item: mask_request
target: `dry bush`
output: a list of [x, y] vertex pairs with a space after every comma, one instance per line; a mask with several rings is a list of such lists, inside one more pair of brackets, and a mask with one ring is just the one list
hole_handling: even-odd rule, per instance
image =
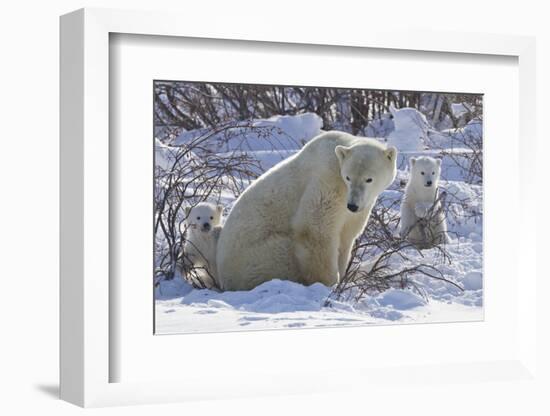
[[422, 97], [427, 94], [421, 92], [312, 87], [241, 84], [207, 83], [167, 81], [157, 81], [154, 88], [155, 116], [156, 124], [164, 127], [183, 128], [190, 130], [202, 128], [212, 128], [229, 121], [242, 121], [261, 118], [268, 118], [274, 115], [293, 115], [309, 112], [317, 114], [323, 121], [323, 125], [326, 130], [335, 129], [347, 131], [353, 134], [362, 134], [372, 120], [381, 120], [391, 104], [398, 108], [407, 107], [419, 108]]
[[[461, 168], [464, 173], [464, 178], [466, 182], [474, 184], [482, 184], [483, 180], [483, 144], [482, 135], [475, 132], [458, 132], [453, 135], [454, 147], [465, 149], [465, 151], [459, 152], [442, 149], [441, 154], [449, 157], [455, 164]], [[479, 120], [479, 124], [481, 124], [482, 120]]]
[[[424, 290], [411, 277], [419, 274], [434, 279], [443, 281], [462, 290], [460, 286], [445, 277], [437, 266], [444, 263], [450, 263], [452, 259], [443, 242], [434, 235], [432, 248], [436, 250], [438, 254], [436, 263], [419, 263], [411, 258], [411, 254], [422, 254], [421, 250], [417, 247], [398, 235], [396, 231], [400, 222], [399, 210], [400, 198], [385, 198], [381, 196], [372, 210], [370, 219], [363, 233], [354, 246], [350, 262], [345, 273], [333, 290], [326, 302], [328, 306], [331, 299], [360, 301], [364, 297], [378, 294], [391, 288], [411, 289], [427, 300], [427, 296]], [[438, 215], [438, 211], [445, 206], [445, 193], [441, 193], [440, 197], [435, 201], [425, 218], [419, 221], [430, 221]]]

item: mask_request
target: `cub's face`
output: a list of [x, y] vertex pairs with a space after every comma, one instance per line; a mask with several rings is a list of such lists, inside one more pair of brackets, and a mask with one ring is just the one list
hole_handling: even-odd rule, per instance
[[340, 173], [347, 189], [347, 207], [350, 212], [360, 212], [375, 201], [379, 194], [388, 186], [393, 182], [396, 174], [396, 167], [397, 149], [394, 147], [383, 149], [368, 143], [360, 143], [350, 147], [338, 146], [334, 149], [340, 165]]
[[220, 226], [223, 209], [223, 205], [216, 205], [204, 202], [202, 202], [193, 207], [186, 207], [185, 211], [186, 213], [186, 223], [188, 228], [194, 230], [198, 230], [206, 233], [212, 230], [213, 227]]
[[411, 158], [410, 161], [411, 172], [410, 179], [415, 187], [423, 188], [437, 188], [441, 172], [441, 159], [437, 159], [429, 157], [419, 157], [415, 158]]

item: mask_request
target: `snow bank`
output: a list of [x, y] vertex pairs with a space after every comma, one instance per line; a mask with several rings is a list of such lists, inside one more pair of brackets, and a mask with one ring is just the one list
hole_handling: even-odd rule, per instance
[[275, 279], [248, 291], [222, 292], [222, 293], [206, 290], [196, 290], [183, 297], [181, 303], [185, 305], [204, 305], [213, 307], [232, 308], [249, 312], [264, 313], [276, 313], [296, 311], [317, 311], [322, 308], [322, 304], [331, 291], [325, 286], [319, 283], [306, 287], [297, 283]]
[[[167, 145], [155, 138], [155, 166], [160, 168], [165, 171], [169, 171], [174, 168], [174, 165], [179, 149], [178, 147]], [[193, 152], [190, 151], [176, 164], [180, 166], [187, 165], [195, 166], [201, 164], [201, 159]]]
[[407, 290], [395, 289], [390, 289], [380, 295], [376, 299], [379, 305], [388, 307], [392, 307], [398, 310], [405, 310], [413, 308], [420, 306], [425, 305], [426, 302], [419, 296]]
[[469, 107], [466, 103], [452, 103], [451, 106], [451, 113], [452, 111], [454, 117], [458, 118], [462, 116], [471, 111]]
[[461, 149], [468, 151], [469, 149], [465, 147], [465, 143], [471, 143], [474, 139], [478, 139], [482, 138], [483, 130], [482, 122], [479, 120], [472, 120], [463, 127], [454, 129], [447, 129], [441, 132], [434, 131], [430, 131], [429, 136], [429, 141], [431, 146], [440, 149], [452, 149], [461, 150]]
[[[263, 171], [295, 153], [307, 142], [322, 132], [322, 119], [314, 113], [305, 113], [293, 116], [274, 116], [268, 119], [259, 119], [239, 121], [225, 124], [214, 130], [210, 129], [200, 129], [182, 132], [168, 143], [163, 143], [157, 140], [155, 146], [156, 164], [164, 169], [169, 166], [170, 156], [178, 146], [195, 144], [199, 142], [202, 150], [221, 155], [235, 155], [246, 154], [259, 162]], [[195, 157], [200, 164], [200, 158], [195, 154], [188, 157]]]
[[155, 165], [165, 170], [169, 170], [172, 164], [171, 159], [172, 161], [171, 153], [174, 151], [170, 147], [162, 143], [159, 139], [155, 138]]
[[183, 132], [173, 140], [172, 145], [182, 145], [202, 137], [209, 137], [208, 142], [217, 145], [212, 149], [219, 153], [229, 152], [239, 149], [246, 151], [279, 151], [298, 150], [308, 141], [320, 133], [322, 126], [322, 119], [317, 115], [310, 112], [293, 116], [286, 115], [282, 116], [274, 116], [268, 119], [258, 119], [233, 122], [221, 126], [214, 132], [210, 129], [201, 129]]
[[384, 113], [380, 119], [375, 119], [369, 122], [366, 128], [364, 129], [363, 134], [367, 137], [387, 138], [395, 128], [395, 126], [392, 118], [390, 118], [390, 113]]
[[446, 191], [447, 216], [448, 230], [456, 236], [465, 236], [475, 241], [481, 241], [482, 237], [483, 223], [482, 225], [483, 203], [482, 197], [483, 193], [482, 186], [476, 185], [470, 185], [464, 182], [458, 181], [447, 181], [442, 183], [442, 189]]
[[399, 151], [420, 151], [426, 148], [425, 142], [430, 126], [425, 116], [417, 110], [413, 108], [403, 108], [398, 110], [390, 108], [395, 128], [387, 137], [387, 142], [391, 145], [396, 146]]

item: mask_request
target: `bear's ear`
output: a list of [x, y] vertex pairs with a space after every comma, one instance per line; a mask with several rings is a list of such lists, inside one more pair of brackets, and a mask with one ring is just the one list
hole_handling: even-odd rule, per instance
[[350, 148], [341, 145], [337, 145], [335, 149], [335, 153], [340, 163], [347, 157], [350, 151]]
[[392, 161], [396, 160], [397, 152], [397, 148], [393, 146], [391, 146], [385, 150], [385, 154], [387, 158], [391, 161]]
[[185, 207], [185, 216], [188, 217], [189, 217], [190, 211], [191, 211], [191, 207], [190, 206], [186, 206], [188, 207]]
[[441, 166], [442, 162], [442, 160], [438, 158], [437, 157], [436, 162], [438, 166]]
[[411, 167], [415, 165], [417, 159], [415, 157], [411, 157], [410, 160], [410, 165]]
[[217, 213], [221, 215], [223, 213], [223, 209], [224, 209], [223, 205], [219, 204], [216, 207], [216, 209]]

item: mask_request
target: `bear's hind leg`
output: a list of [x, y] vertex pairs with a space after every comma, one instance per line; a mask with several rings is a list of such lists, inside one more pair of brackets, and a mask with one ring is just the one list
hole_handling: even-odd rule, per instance
[[331, 286], [337, 283], [339, 279], [338, 256], [338, 251], [336, 245], [329, 241], [316, 241], [306, 237], [302, 233], [302, 238], [298, 238], [295, 244], [295, 255], [300, 272], [301, 282], [308, 285], [316, 282], [320, 282], [328, 286]]
[[301, 280], [306, 284], [311, 284], [317, 282], [330, 286], [338, 282], [339, 277], [338, 248], [340, 241], [340, 230], [343, 225], [343, 217], [339, 214], [337, 201], [342, 198], [337, 193], [324, 191], [321, 184], [315, 183], [310, 183], [300, 201], [298, 209], [292, 221], [292, 228], [295, 251], [295, 257], [299, 267]]
[[262, 242], [256, 241], [252, 244], [241, 244], [238, 251], [231, 250], [227, 259], [218, 266], [218, 279], [223, 290], [249, 290], [263, 283], [273, 279], [289, 280], [300, 282], [299, 271], [294, 258], [293, 245], [291, 239], [281, 233], [265, 238]]

